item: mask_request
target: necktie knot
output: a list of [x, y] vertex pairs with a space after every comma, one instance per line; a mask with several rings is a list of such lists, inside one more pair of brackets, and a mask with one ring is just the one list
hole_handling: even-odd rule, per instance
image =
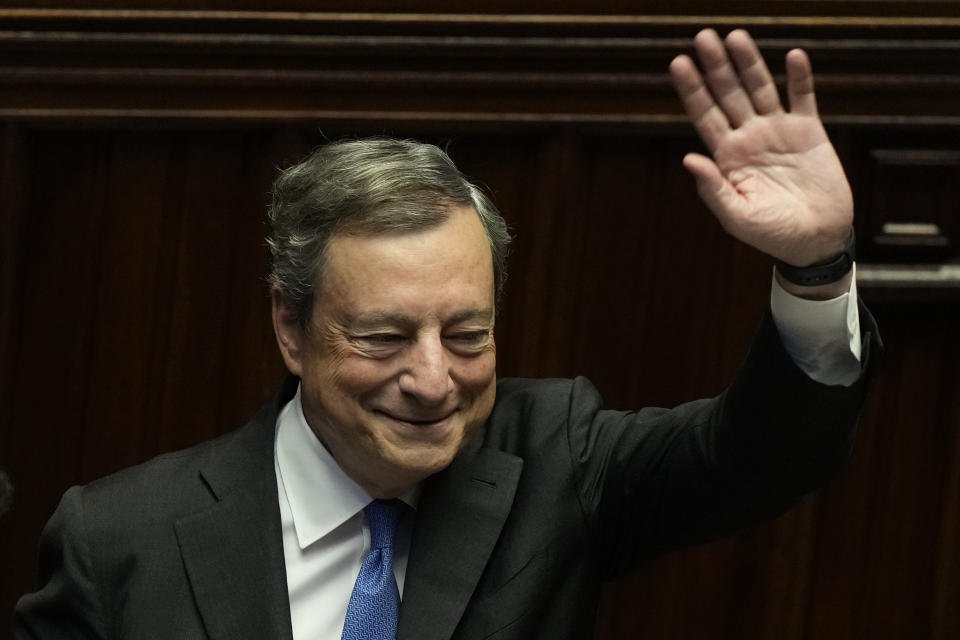
[[397, 528], [407, 506], [400, 500], [394, 499], [392, 500], [376, 500], [368, 504], [364, 509], [368, 522], [371, 539], [371, 549], [381, 549], [393, 546]]

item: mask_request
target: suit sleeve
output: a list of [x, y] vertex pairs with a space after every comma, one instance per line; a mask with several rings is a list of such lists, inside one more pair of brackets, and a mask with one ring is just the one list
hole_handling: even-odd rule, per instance
[[823, 484], [849, 457], [858, 415], [879, 344], [873, 319], [865, 308], [860, 309], [865, 328], [861, 377], [849, 387], [822, 385], [804, 374], [785, 351], [769, 315], [763, 322], [750, 352], [733, 383], [717, 398], [691, 402], [672, 409], [649, 409], [628, 413], [604, 410], [599, 396], [588, 380], [576, 379], [570, 396], [568, 438], [582, 509], [597, 540], [605, 575], [613, 576], [660, 552], [711, 540], [779, 515], [813, 489]]
[[84, 532], [84, 516], [81, 497], [82, 488], [74, 487], [66, 492], [59, 506], [45, 527], [41, 536], [39, 550], [39, 588], [36, 592], [23, 596], [17, 604], [14, 613], [14, 636], [15, 640], [82, 639], [105, 638], [98, 588]]

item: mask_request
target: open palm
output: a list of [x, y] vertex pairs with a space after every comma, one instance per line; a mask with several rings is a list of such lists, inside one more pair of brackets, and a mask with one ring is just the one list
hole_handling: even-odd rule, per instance
[[713, 30], [703, 30], [694, 41], [705, 75], [701, 75], [689, 56], [680, 56], [671, 63], [670, 71], [683, 104], [712, 157], [691, 153], [684, 158], [684, 164], [696, 178], [701, 197], [730, 234], [766, 253], [793, 265], [804, 266], [833, 254], [843, 246], [853, 220], [852, 196], [843, 169], [817, 114], [810, 63], [804, 51], [794, 50], [787, 55], [788, 94], [791, 112], [783, 110], [775, 84], [753, 40], [744, 30], [733, 31], [723, 43]]

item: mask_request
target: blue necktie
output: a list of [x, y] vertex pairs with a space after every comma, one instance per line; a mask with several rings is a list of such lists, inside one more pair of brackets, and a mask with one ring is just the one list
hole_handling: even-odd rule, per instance
[[370, 549], [364, 559], [347, 608], [342, 640], [395, 640], [400, 599], [397, 585], [393, 571], [393, 544], [398, 523], [405, 509], [405, 504], [398, 500], [383, 501], [377, 500], [367, 505], [364, 510], [369, 524], [371, 543]]

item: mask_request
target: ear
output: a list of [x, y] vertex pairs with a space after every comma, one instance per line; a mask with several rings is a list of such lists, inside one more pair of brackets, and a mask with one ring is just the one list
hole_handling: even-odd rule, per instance
[[291, 303], [277, 286], [273, 286], [271, 290], [272, 312], [272, 320], [280, 352], [289, 371], [296, 376], [302, 376], [302, 366], [307, 338], [303, 329], [301, 328]]

